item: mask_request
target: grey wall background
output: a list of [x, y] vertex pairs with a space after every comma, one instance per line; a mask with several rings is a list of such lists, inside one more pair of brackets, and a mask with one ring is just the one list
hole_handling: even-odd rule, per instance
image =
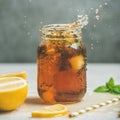
[[[83, 39], [86, 45], [87, 49], [88, 58], [88, 62], [120, 62], [120, 0], [0, 0], [0, 62], [35, 62], [36, 60], [36, 55], [37, 47], [40, 41], [40, 35], [39, 30], [40, 26], [47, 24], [62, 23], [68, 23], [73, 21], [77, 19], [77, 15], [83, 15], [87, 14], [89, 17], [89, 22], [88, 26], [84, 29], [83, 30]], [[99, 8], [99, 13], [100, 19], [98, 22], [95, 18], [95, 9]], [[105, 5], [105, 2], [107, 2], [107, 5]]]

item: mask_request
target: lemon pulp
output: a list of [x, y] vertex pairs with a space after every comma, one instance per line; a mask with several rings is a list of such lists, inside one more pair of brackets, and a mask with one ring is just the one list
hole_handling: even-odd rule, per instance
[[38, 111], [33, 111], [32, 113], [32, 117], [42, 117], [40, 118], [44, 117], [48, 117], [46, 118], [51, 117], [53, 117], [67, 114], [68, 112], [68, 110], [64, 105], [60, 104], [56, 104], [54, 105], [50, 105], [52, 106], [45, 107]]
[[24, 101], [25, 100], [27, 95], [28, 89], [27, 81], [20, 77], [1, 77], [0, 80], [0, 111], [6, 111], [13, 110], [20, 106]]

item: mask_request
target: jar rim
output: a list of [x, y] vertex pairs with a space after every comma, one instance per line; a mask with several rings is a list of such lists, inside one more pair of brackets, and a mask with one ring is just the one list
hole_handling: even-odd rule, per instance
[[72, 38], [72, 39], [75, 38], [79, 38], [77, 37], [81, 38], [82, 37], [82, 33], [80, 28], [79, 30], [77, 26], [73, 26], [72, 24], [49, 24], [47, 25], [42, 26], [41, 31], [42, 35], [44, 38], [48, 38], [52, 37], [52, 39], [55, 38], [59, 39], [64, 38], [68, 39], [69, 37], [69, 39]]
[[69, 25], [70, 24], [48, 24], [43, 26], [42, 25], [41, 30], [50, 30], [54, 29], [59, 30], [65, 30], [69, 29], [74, 30], [70, 28]]
[[69, 24], [47, 24], [45, 25], [41, 26], [43, 27], [56, 27], [67, 26]]
[[81, 30], [80, 26], [78, 26], [73, 24], [69, 24], [65, 23], [67, 24], [47, 24], [42, 26], [41, 28], [42, 30], [45, 29], [50, 30], [55, 28], [56, 30], [59, 29], [57, 30], [63, 29], [64, 30], [71, 29], [73, 32], [73, 30], [77, 30], [77, 29]]

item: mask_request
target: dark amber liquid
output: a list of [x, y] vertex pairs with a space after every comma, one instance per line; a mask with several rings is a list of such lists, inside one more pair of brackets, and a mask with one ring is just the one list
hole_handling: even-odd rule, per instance
[[[86, 91], [86, 52], [85, 47], [82, 41], [76, 41], [78, 42], [73, 44], [75, 45], [76, 44], [75, 48], [71, 45], [74, 43], [65, 42], [67, 41], [57, 40], [50, 40], [45, 43], [45, 44], [38, 47], [38, 56], [37, 60], [38, 66], [38, 92], [40, 96], [45, 103], [49, 103], [52, 104], [58, 102], [76, 102], [81, 100], [81, 99], [84, 95]], [[78, 63], [79, 65], [76, 64]]]

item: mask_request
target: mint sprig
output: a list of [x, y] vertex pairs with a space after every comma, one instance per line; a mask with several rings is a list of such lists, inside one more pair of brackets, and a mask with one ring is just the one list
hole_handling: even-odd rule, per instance
[[107, 92], [113, 94], [120, 94], [120, 84], [116, 84], [115, 86], [115, 82], [113, 78], [111, 77], [107, 83], [106, 81], [106, 84], [98, 87], [93, 91], [96, 92], [103, 92], [101, 93], [105, 92], [103, 93]]

